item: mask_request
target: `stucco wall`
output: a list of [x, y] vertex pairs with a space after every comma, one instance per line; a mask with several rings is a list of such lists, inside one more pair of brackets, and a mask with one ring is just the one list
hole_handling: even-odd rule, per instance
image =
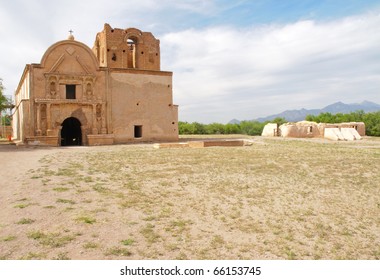
[[261, 135], [267, 137], [274, 137], [279, 136], [278, 124], [274, 123], [269, 123], [264, 126], [264, 127]]
[[291, 123], [287, 123], [280, 126], [281, 136], [284, 137], [305, 138], [321, 137], [321, 135], [320, 128], [318, 124], [314, 122], [308, 122], [304, 121], [306, 122]]
[[[129, 73], [117, 72], [110, 73], [110, 87], [112, 91], [112, 125], [116, 143], [120, 143], [134, 141], [143, 141], [164, 140], [169, 141], [178, 139], [178, 113], [177, 106], [173, 105], [172, 94], [172, 74], [169, 72], [140, 72], [136, 70]], [[142, 126], [142, 137], [136, 140], [134, 126]]]

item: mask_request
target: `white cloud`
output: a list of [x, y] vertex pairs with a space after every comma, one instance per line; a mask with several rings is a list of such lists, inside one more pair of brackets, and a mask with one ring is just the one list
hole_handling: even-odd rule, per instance
[[[215, 114], [206, 121], [227, 121], [232, 118], [248, 119], [282, 111], [286, 109], [305, 107], [313, 108], [326, 105], [339, 100], [347, 102], [358, 102], [372, 97], [371, 101], [380, 102], [380, 96], [376, 97], [380, 87], [380, 59], [378, 52], [380, 45], [380, 14], [372, 13], [329, 22], [301, 21], [284, 25], [271, 25], [238, 29], [226, 26], [210, 28], [199, 30], [191, 29], [180, 32], [166, 34], [161, 40], [161, 46], [165, 68], [174, 71], [174, 87], [176, 100], [181, 106], [183, 120], [202, 121], [204, 115], [208, 115], [208, 106], [212, 107]], [[202, 104], [196, 114], [194, 105]]]
[[378, 54], [380, 47], [380, 14], [372, 13], [326, 22], [303, 20], [286, 24], [257, 25], [238, 27], [231, 22], [220, 25], [213, 23], [214, 17], [223, 18], [223, 13], [245, 1], [214, 1], [197, 0], [181, 1], [167, 0], [157, 1], [151, 0], [41, 1], [12, 0], [3, 2], [0, 11], [0, 36], [2, 40], [0, 47], [0, 75], [7, 89], [7, 94], [13, 94], [26, 63], [38, 63], [48, 47], [57, 41], [67, 38], [69, 28], [73, 29], [75, 38], [91, 47], [97, 32], [101, 31], [105, 22], [114, 27], [134, 27], [151, 32], [161, 40], [161, 70], [174, 71], [174, 98], [179, 107], [181, 120], [208, 122], [226, 122], [233, 118], [248, 119], [279, 112], [288, 109], [321, 107], [335, 101], [359, 102], [365, 99], [380, 103], [380, 58]]

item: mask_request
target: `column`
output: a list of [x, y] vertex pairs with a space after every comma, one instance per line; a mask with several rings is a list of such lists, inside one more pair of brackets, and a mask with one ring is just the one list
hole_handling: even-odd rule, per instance
[[101, 117], [102, 117], [101, 122], [102, 126], [101, 129], [101, 133], [103, 134], [107, 134], [106, 124], [105, 109], [105, 105], [104, 103], [102, 104]]
[[98, 134], [97, 124], [96, 109], [96, 104], [91, 105], [93, 106], [93, 114], [92, 129], [92, 134]]
[[36, 111], [37, 117], [37, 122], [36, 127], [37, 125], [36, 131], [36, 135], [39, 136], [41, 135], [41, 110], [39, 102], [37, 105], [37, 113]]
[[87, 135], [86, 130], [87, 132], [87, 128], [88, 127], [84, 126], [79, 127], [81, 128], [82, 141], [81, 142], [82, 145], [87, 145]]
[[54, 136], [53, 134], [53, 130], [51, 128], [51, 104], [47, 103], [46, 106], [46, 124], [47, 128], [46, 135], [49, 136]]

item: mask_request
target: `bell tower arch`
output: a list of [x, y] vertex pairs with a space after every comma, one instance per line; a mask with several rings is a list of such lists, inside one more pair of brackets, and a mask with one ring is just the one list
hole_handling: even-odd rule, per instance
[[134, 28], [122, 29], [116, 28], [112, 28], [109, 24], [105, 24], [103, 30], [97, 34], [93, 49], [93, 51], [99, 62], [100, 66], [116, 69], [130, 69], [151, 70], [160, 71], [160, 42], [149, 32], [142, 32], [141, 30]]

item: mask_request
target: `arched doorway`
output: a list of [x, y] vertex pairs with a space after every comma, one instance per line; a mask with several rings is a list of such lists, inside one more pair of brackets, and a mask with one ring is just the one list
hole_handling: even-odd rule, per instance
[[82, 137], [81, 124], [79, 120], [73, 117], [68, 117], [70, 118], [65, 119], [63, 123], [62, 122], [61, 139], [61, 146], [78, 146], [82, 145]]

